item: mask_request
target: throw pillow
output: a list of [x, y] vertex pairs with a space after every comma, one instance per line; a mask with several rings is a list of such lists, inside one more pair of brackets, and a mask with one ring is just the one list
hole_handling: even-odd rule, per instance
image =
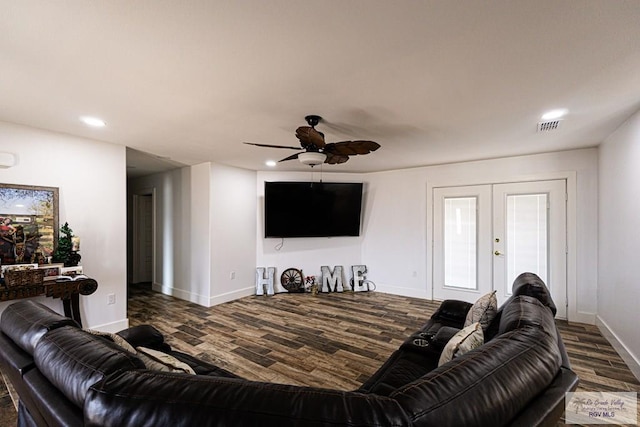
[[113, 333], [105, 332], [89, 329], [83, 329], [87, 332], [93, 335], [100, 336], [114, 342], [114, 343], [130, 353], [136, 354], [136, 351], [133, 346], [130, 345], [125, 339], [118, 335]]
[[144, 347], [137, 347], [137, 355], [143, 362], [146, 368], [150, 370], [169, 372], [178, 372], [191, 374], [195, 374], [194, 370], [187, 364], [170, 355], [157, 350]]
[[479, 322], [484, 330], [486, 330], [491, 322], [495, 318], [497, 311], [497, 303], [496, 290], [483, 296], [476, 301], [468, 312], [464, 325], [465, 327], [477, 322]]
[[476, 322], [462, 329], [452, 337], [446, 345], [439, 359], [438, 366], [440, 366], [448, 362], [454, 358], [483, 345], [484, 341], [483, 330], [479, 322]]

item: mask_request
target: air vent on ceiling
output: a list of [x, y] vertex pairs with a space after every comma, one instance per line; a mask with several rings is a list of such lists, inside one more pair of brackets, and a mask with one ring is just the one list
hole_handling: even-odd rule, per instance
[[550, 121], [538, 122], [537, 127], [537, 131], [540, 132], [546, 132], [553, 131], [558, 129], [562, 120], [552, 120]]

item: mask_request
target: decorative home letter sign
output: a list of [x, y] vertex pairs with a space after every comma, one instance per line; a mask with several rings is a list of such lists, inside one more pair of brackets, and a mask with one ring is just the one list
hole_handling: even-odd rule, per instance
[[335, 266], [332, 273], [328, 266], [321, 266], [322, 278], [322, 292], [343, 292], [342, 266]]
[[367, 271], [366, 265], [352, 265], [353, 289], [354, 292], [366, 291], [369, 289], [365, 283], [365, 278], [364, 276]]
[[274, 282], [275, 268], [270, 266], [267, 270], [267, 277], [265, 277], [265, 268], [259, 266], [256, 270], [256, 295], [264, 295], [264, 287], [266, 284], [267, 290], [267, 295], [274, 295]]
[[[294, 268], [290, 268], [284, 271], [281, 278], [281, 283], [288, 292], [299, 292], [312, 291], [315, 295], [318, 291], [324, 293], [350, 291], [359, 292], [375, 290], [375, 284], [366, 278], [367, 269], [366, 265], [351, 265], [352, 278], [346, 283], [343, 276], [343, 266], [335, 266], [332, 271], [329, 266], [321, 266], [321, 283], [315, 284], [315, 276], [307, 276], [306, 282], [301, 270]], [[266, 295], [275, 295], [274, 286], [277, 285], [274, 280], [275, 272], [275, 267], [256, 267], [256, 295], [264, 295], [266, 285]], [[278, 292], [284, 291], [279, 288]]]

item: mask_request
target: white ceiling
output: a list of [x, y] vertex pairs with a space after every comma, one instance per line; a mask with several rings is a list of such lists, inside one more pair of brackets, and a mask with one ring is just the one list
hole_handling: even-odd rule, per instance
[[[327, 142], [370, 138], [383, 146], [372, 154], [354, 157], [343, 165], [323, 165], [323, 171], [364, 172], [596, 146], [640, 107], [640, 1], [600, 0], [450, 0], [322, 0], [217, 1], [119, 0], [0, 0], [0, 120], [118, 144], [155, 155], [160, 163], [188, 165], [211, 161], [249, 169], [266, 170], [264, 160], [283, 158], [295, 152], [244, 145], [242, 141], [297, 146], [294, 132], [308, 114], [319, 114], [327, 120], [316, 127], [325, 133]], [[536, 125], [544, 111], [561, 107], [571, 110], [557, 132], [536, 133]], [[82, 115], [100, 116], [108, 123], [104, 129], [88, 128], [77, 119]], [[295, 160], [278, 164], [277, 170], [309, 170]]]

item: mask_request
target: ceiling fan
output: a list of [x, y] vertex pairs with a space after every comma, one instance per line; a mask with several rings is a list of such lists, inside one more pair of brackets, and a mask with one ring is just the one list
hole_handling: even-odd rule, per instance
[[[337, 142], [333, 143], [325, 143], [324, 134], [316, 130], [315, 127], [322, 119], [319, 115], [308, 115], [305, 118], [309, 126], [301, 126], [296, 129], [296, 137], [300, 140], [300, 145], [304, 151], [291, 155], [279, 161], [281, 162], [289, 160], [298, 159], [301, 163], [312, 166], [323, 163], [332, 164], [339, 164], [347, 162], [352, 155], [364, 155], [376, 150], [381, 146], [377, 142], [362, 140]], [[291, 149], [300, 151], [300, 147], [274, 145], [244, 142], [246, 144], [261, 147]]]

